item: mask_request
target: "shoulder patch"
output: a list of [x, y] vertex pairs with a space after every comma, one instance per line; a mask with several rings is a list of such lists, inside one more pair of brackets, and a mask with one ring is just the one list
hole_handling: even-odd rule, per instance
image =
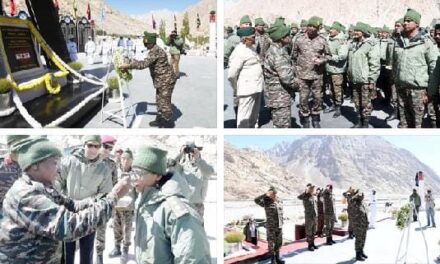
[[177, 196], [170, 196], [172, 197], [168, 197], [166, 200], [167, 205], [171, 208], [171, 211], [175, 214], [177, 219], [189, 214], [189, 210], [186, 204], [181, 201]]

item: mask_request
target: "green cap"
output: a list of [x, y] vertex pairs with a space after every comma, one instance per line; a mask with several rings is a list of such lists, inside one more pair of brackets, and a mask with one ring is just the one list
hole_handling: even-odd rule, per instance
[[296, 22], [292, 22], [290, 26], [290, 28], [297, 28], [298, 29], [299, 28], [297, 23]]
[[264, 26], [265, 24], [264, 20], [261, 18], [256, 18], [255, 21], [255, 26], [260, 26], [258, 25]]
[[273, 24], [268, 30], [269, 35], [270, 37], [273, 41], [277, 41], [286, 36], [290, 34], [290, 29], [284, 25], [282, 24]]
[[9, 147], [10, 147], [17, 142], [21, 140], [30, 137], [27, 135], [8, 135], [6, 138], [8, 148]]
[[248, 23], [252, 25], [252, 23], [250, 17], [247, 15], [243, 16], [240, 20], [240, 24], [243, 24]]
[[245, 37], [255, 34], [255, 28], [251, 27], [244, 27], [246, 28], [241, 28], [237, 30], [237, 36], [241, 37]]
[[277, 191], [275, 187], [274, 186], [270, 186], [270, 187], [268, 191], [273, 191], [271, 192], [277, 193]]
[[92, 142], [99, 142], [97, 143], [101, 144], [101, 137], [98, 135], [86, 135], [85, 137], [84, 135], [82, 139], [84, 144], [88, 142], [94, 141]]
[[313, 16], [308, 20], [307, 25], [316, 26], [314, 27], [319, 27], [322, 23], [322, 18], [321, 18], [317, 16]]
[[47, 159], [51, 157], [58, 156], [62, 156], [61, 151], [51, 142], [45, 138], [40, 137], [38, 138], [30, 138], [23, 140], [23, 144], [17, 150], [19, 154], [18, 157], [18, 162], [21, 168], [25, 170], [34, 164], [38, 163]]
[[395, 20], [395, 24], [399, 24], [403, 25], [404, 20], [405, 19], [402, 18], [398, 19], [396, 22]]
[[275, 20], [274, 24], [277, 24], [286, 25], [285, 22], [285, 18], [283, 17], [277, 17]]
[[136, 154], [136, 156], [133, 162], [133, 167], [137, 167], [145, 170], [149, 172], [158, 174], [159, 175], [166, 175], [167, 159], [167, 151], [158, 148], [152, 147], [142, 146]]
[[302, 27], [307, 26], [308, 22], [307, 20], [303, 19], [302, 18], [300, 25]]
[[360, 22], [356, 22], [358, 23], [354, 26], [353, 30], [355, 31], [359, 31], [363, 33], [364, 34], [369, 34], [369, 29], [370, 31], [368, 24], [367, 24]]
[[155, 33], [150, 33], [145, 31], [144, 34], [143, 40], [144, 44], [156, 44], [157, 34]]
[[421, 16], [422, 15], [415, 10], [410, 8], [409, 8], [406, 13], [404, 17], [404, 20], [406, 20], [408, 19], [413, 21], [417, 23], [418, 25], [420, 22]]
[[132, 151], [128, 148], [122, 153], [121, 157], [122, 159], [122, 157], [125, 158], [133, 159], [133, 155]]
[[336, 21], [334, 21], [332, 25], [330, 27], [331, 29], [335, 29], [339, 32], [343, 31], [344, 27], [343, 26], [340, 22]]

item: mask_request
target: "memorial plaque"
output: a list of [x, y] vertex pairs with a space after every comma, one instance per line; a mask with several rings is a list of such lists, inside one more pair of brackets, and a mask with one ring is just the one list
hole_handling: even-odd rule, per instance
[[21, 71], [40, 67], [31, 33], [29, 28], [25, 28], [8, 26], [0, 26], [5, 52], [7, 57], [10, 68], [13, 73]]

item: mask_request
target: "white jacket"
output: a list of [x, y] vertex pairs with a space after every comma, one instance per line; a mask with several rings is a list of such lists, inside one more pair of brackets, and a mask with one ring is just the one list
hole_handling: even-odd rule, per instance
[[246, 47], [246, 44], [240, 43], [234, 50], [231, 55], [229, 61], [228, 80], [230, 81], [232, 86], [237, 88], [237, 96], [246, 96], [262, 92], [264, 83], [263, 72], [260, 59], [258, 55], [253, 47]]
[[95, 52], [96, 48], [96, 47], [95, 43], [91, 40], [90, 40], [86, 43], [85, 48], [85, 50], [87, 54], [93, 54]]

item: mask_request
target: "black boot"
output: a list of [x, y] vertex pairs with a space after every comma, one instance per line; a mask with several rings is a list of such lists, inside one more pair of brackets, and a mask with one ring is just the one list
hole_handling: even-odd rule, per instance
[[275, 254], [271, 254], [271, 264], [277, 264], [276, 254], [275, 256]]
[[313, 241], [312, 244], [312, 245], [314, 249], [318, 249], [318, 246], [315, 245]]
[[326, 245], [332, 245], [333, 243], [331, 241], [331, 237], [327, 237], [326, 240]]
[[356, 260], [359, 261], [365, 261], [365, 260], [362, 256], [360, 251], [357, 251], [356, 254]]
[[119, 245], [116, 245], [114, 249], [110, 252], [108, 256], [111, 258], [113, 258], [121, 255], [121, 250]]
[[308, 116], [306, 117], [301, 117], [301, 121], [303, 128], [310, 128], [310, 117]]
[[309, 252], [310, 251], [314, 251], [314, 248], [311, 242], [310, 244], [309, 242], [308, 247]]
[[369, 128], [369, 117], [365, 117], [363, 120], [362, 124], [362, 128]]
[[312, 126], [315, 128], [321, 128], [320, 123], [320, 116], [318, 115], [312, 115]]
[[328, 107], [324, 110], [324, 113], [329, 113], [335, 111], [335, 107], [333, 105]]
[[96, 262], [96, 264], [103, 264], [103, 255], [97, 255]]
[[281, 252], [277, 251], [275, 256], [277, 264], [284, 264], [285, 262], [285, 261], [281, 259], [280, 254], [280, 253]]
[[163, 120], [161, 118], [157, 117], [156, 118], [154, 121], [149, 122], [149, 125], [152, 127], [161, 127], [163, 124]]
[[361, 252], [361, 256], [366, 259], [368, 258], [368, 256], [364, 254], [366, 253], [363, 252], [363, 249]]
[[353, 231], [349, 231], [349, 237], [347, 238], [352, 239], [354, 238]]
[[333, 118], [337, 118], [337, 117], [341, 116], [341, 107], [340, 106], [336, 106], [335, 108], [335, 112], [333, 116]]
[[175, 124], [173, 120], [164, 120], [161, 125], [161, 126], [158, 127], [162, 128], [174, 128], [175, 126]]
[[398, 117], [397, 108], [395, 107], [393, 111], [386, 119], [386, 121], [389, 121], [398, 119]]
[[333, 244], [337, 243], [332, 239], [332, 236], [328, 237], [330, 238], [330, 242]]

